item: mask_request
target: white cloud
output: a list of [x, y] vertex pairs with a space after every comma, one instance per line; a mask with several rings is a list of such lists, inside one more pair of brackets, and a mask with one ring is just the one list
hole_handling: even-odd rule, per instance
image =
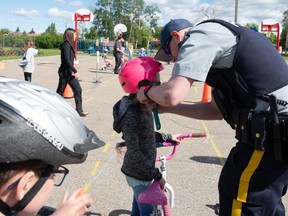
[[22, 16], [28, 18], [34, 18], [38, 16], [39, 14], [37, 10], [27, 10], [23, 8], [18, 8], [20, 9], [17, 9], [13, 11], [11, 11], [11, 14], [19, 16]]
[[51, 17], [58, 17], [67, 19], [68, 18], [72, 17], [73, 12], [63, 10], [59, 10], [59, 9], [55, 7], [56, 8], [49, 8], [47, 12], [47, 15]]
[[83, 5], [84, 4], [80, 1], [73, 1], [68, 4], [71, 6], [73, 6], [78, 7]]
[[[203, 17], [203, 13], [201, 13], [201, 8], [209, 8], [210, 10], [214, 9], [216, 17], [222, 19], [231, 21], [234, 20], [235, 14], [235, 0], [217, 0], [213, 1], [185, 0], [178, 0], [176, 5], [174, 0], [159, 0], [156, 5], [154, 0], [145, 0], [146, 5], [155, 5], [159, 8], [161, 12], [159, 15], [159, 25], [163, 25], [171, 19], [176, 18], [185, 18], [195, 23]], [[259, 24], [262, 21], [266, 19], [275, 19], [281, 22], [283, 18], [283, 12], [288, 9], [287, 0], [259, 0], [255, 1], [247, 0], [238, 0], [238, 13], [237, 20], [240, 24], [253, 23]]]
[[55, 0], [53, 1], [58, 2], [64, 4], [65, 2], [65, 0]]

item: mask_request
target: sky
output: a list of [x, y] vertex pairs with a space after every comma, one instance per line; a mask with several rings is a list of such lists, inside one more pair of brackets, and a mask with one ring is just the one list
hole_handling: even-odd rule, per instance
[[[7, 28], [13, 32], [19, 27], [20, 31], [30, 32], [32, 28], [37, 33], [43, 33], [51, 23], [55, 23], [58, 32], [63, 32], [68, 27], [75, 28], [75, 24], [72, 20], [72, 17], [76, 11], [84, 9], [92, 12], [95, 5], [95, 0], [31, 0], [27, 1], [17, 0], [4, 0], [0, 9], [0, 28]], [[200, 21], [200, 18], [203, 17], [203, 11], [207, 10], [209, 15], [214, 15], [214, 17], [230, 21], [235, 21], [235, 4], [236, 0], [158, 0], [156, 5], [154, 0], [144, 0], [145, 4], [157, 6], [161, 12], [159, 15], [160, 19], [158, 21], [159, 25], [163, 25], [173, 18], [185, 18], [194, 23]], [[283, 18], [283, 12], [288, 9], [287, 0], [259, 0], [255, 1], [247, 0], [238, 0], [238, 12], [237, 21], [241, 24], [251, 23], [260, 24], [263, 20], [270, 19], [274, 19], [279, 22], [281, 22]], [[85, 22], [86, 27], [90, 27], [92, 23]]]

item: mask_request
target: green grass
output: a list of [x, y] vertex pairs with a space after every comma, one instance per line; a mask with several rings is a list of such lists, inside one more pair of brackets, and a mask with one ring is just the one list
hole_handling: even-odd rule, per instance
[[[39, 51], [38, 55], [35, 56], [38, 57], [47, 56], [60, 55], [60, 50], [58, 49], [39, 49]], [[11, 55], [13, 56], [0, 56], [0, 61], [7, 60], [16, 59], [20, 59], [23, 57], [21, 56], [15, 56]], [[288, 63], [288, 55], [282, 55], [286, 62]], [[154, 53], [150, 54], [149, 52], [148, 56], [150, 56], [154, 57], [155, 53], [156, 55], [157, 50], [155, 50]], [[139, 50], [134, 50], [134, 56], [137, 56], [137, 51]], [[91, 55], [95, 55], [97, 54], [91, 53]], [[84, 54], [80, 52], [79, 52], [78, 54]], [[112, 57], [113, 57], [112, 53], [111, 56]]]
[[56, 55], [60, 55], [60, 49], [39, 49], [39, 52], [37, 56], [49, 56]]
[[[37, 55], [34, 57], [38, 58], [37, 57], [47, 56], [60, 55], [60, 50], [58, 49], [41, 49], [37, 50], [39, 51]], [[23, 57], [21, 56], [12, 55], [8, 56], [0, 56], [0, 61], [7, 60], [17, 59], [21, 59]]]

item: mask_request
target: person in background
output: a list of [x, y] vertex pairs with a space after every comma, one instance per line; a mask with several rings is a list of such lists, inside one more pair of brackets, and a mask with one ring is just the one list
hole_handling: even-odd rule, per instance
[[[161, 47], [154, 59], [166, 62], [170, 60], [174, 61], [171, 78], [163, 84], [146, 89], [142, 88], [138, 90], [137, 99], [143, 103], [153, 103], [158, 106], [159, 112], [166, 112], [202, 120], [225, 120], [235, 132], [237, 142], [230, 152], [221, 173], [218, 186], [220, 203], [220, 216], [237, 215], [285, 216], [285, 209], [281, 197], [286, 194], [288, 181], [288, 154], [287, 150], [288, 142], [287, 128], [288, 118], [288, 67], [283, 58], [275, 48], [269, 39], [259, 33], [235, 23], [214, 19], [204, 21], [194, 26], [187, 19], [171, 19], [161, 30]], [[195, 81], [205, 82], [212, 87], [212, 101], [203, 103], [189, 104], [182, 103], [187, 96], [191, 87]]]
[[114, 43], [114, 49], [113, 54], [115, 58], [115, 61], [114, 74], [118, 74], [119, 69], [121, 65], [121, 60], [124, 53], [124, 51], [122, 49], [122, 43], [123, 41], [122, 36], [118, 36]]
[[20, 68], [21, 66], [24, 73], [24, 77], [25, 81], [27, 81], [31, 82], [32, 80], [32, 73], [33, 73], [35, 69], [34, 56], [38, 54], [38, 50], [34, 48], [34, 45], [32, 40], [26, 40], [25, 45], [25, 52], [22, 58], [22, 60], [19, 64]]
[[107, 50], [105, 47], [103, 56], [105, 65], [101, 68], [104, 70], [108, 69], [106, 68], [111, 68], [113, 67], [113, 63], [112, 59], [108, 57], [108, 48]]
[[131, 45], [128, 45], [128, 58], [130, 61], [133, 57], [133, 45], [129, 44]]
[[163, 189], [166, 182], [165, 181], [160, 172], [155, 166], [156, 154], [156, 141], [162, 142], [167, 141], [171, 141], [179, 144], [181, 140], [177, 139], [178, 135], [155, 133], [154, 128], [152, 112], [137, 100], [136, 96], [138, 85], [148, 87], [151, 85], [158, 85], [160, 80], [159, 72], [164, 69], [163, 68], [162, 64], [151, 57], [136, 57], [126, 63], [121, 69], [119, 75], [120, 84], [124, 91], [130, 95], [124, 96], [113, 106], [113, 116], [114, 120], [113, 125], [113, 129], [118, 133], [122, 132], [124, 141], [118, 145], [118, 149], [126, 146], [127, 150], [124, 157], [124, 161], [121, 170], [125, 175], [128, 184], [133, 190], [133, 199], [131, 216], [137, 216], [141, 215], [145, 216], [149, 216], [153, 208], [151, 204], [142, 204], [138, 203], [138, 197], [141, 192], [145, 190], [151, 185], [153, 180], [158, 181]]
[[84, 112], [83, 110], [82, 103], [82, 89], [79, 82], [80, 75], [76, 68], [74, 67], [75, 55], [74, 42], [76, 38], [76, 34], [75, 30], [71, 28], [67, 28], [63, 34], [63, 38], [64, 42], [60, 45], [61, 57], [61, 64], [58, 70], [59, 79], [58, 86], [56, 92], [62, 96], [63, 96], [63, 94], [67, 84], [71, 86], [74, 96], [74, 98], [76, 106], [76, 110], [81, 117], [84, 117], [88, 115], [88, 112]]
[[145, 48], [142, 47], [140, 51], [137, 55], [140, 56], [146, 56], [146, 52]]
[[[53, 190], [54, 186], [60, 186], [64, 182], [69, 171], [64, 165], [69, 164], [77, 164], [85, 162], [89, 151], [103, 146], [104, 142], [99, 139], [94, 132], [85, 127], [76, 111], [60, 96], [56, 93], [44, 87], [27, 82], [4, 77], [0, 77], [0, 120], [1, 124], [0, 137], [0, 215], [35, 216], [39, 211], [44, 212], [43, 207], [49, 197], [53, 196]], [[91, 205], [93, 201], [90, 195], [86, 193], [80, 187], [71, 194], [65, 193], [58, 209], [48, 208], [50, 215], [56, 216], [71, 215], [83, 215], [88, 211], [87, 206]]]
[[121, 65], [120, 66], [124, 65], [129, 59], [129, 49], [124, 48], [126, 47], [121, 47], [122, 54], [121, 59]]

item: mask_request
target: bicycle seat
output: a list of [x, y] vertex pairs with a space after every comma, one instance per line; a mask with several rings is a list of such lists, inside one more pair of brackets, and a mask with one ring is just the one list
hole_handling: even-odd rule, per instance
[[149, 204], [162, 205], [166, 205], [167, 203], [167, 198], [164, 192], [161, 188], [159, 182], [155, 181], [153, 181], [152, 185], [147, 189], [141, 193], [140, 194], [138, 197], [138, 202], [140, 203]]

